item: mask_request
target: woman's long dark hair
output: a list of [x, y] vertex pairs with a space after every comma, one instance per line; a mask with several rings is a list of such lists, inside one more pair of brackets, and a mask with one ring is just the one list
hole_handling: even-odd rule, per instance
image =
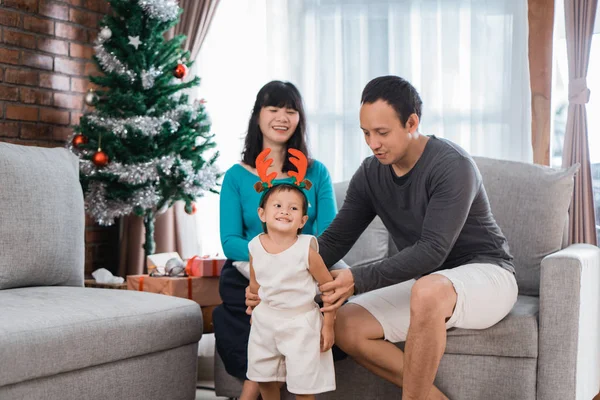
[[291, 83], [276, 80], [268, 83], [261, 88], [257, 95], [250, 119], [242, 155], [242, 162], [256, 169], [255, 159], [263, 149], [263, 134], [260, 129], [259, 124], [259, 116], [260, 112], [263, 107], [271, 107], [290, 108], [296, 110], [299, 114], [299, 121], [296, 130], [286, 143], [286, 155], [282, 169], [283, 172], [296, 169], [287, 157], [287, 149], [292, 148], [298, 149], [306, 155], [310, 166], [312, 161], [309, 155], [306, 137], [306, 120], [304, 108], [301, 95], [297, 88]]

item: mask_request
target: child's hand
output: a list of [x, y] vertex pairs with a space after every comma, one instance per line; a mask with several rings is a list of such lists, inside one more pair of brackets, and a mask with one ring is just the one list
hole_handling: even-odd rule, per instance
[[250, 289], [250, 286], [247, 286], [245, 290], [245, 303], [248, 307], [246, 312], [249, 316], [250, 315], [254, 307], [255, 307], [259, 304], [261, 300], [257, 293], [252, 293]]
[[324, 324], [321, 330], [320, 345], [321, 343], [321, 352], [325, 352], [329, 350], [333, 346], [334, 342], [334, 329], [333, 325], [329, 326], [328, 324]]

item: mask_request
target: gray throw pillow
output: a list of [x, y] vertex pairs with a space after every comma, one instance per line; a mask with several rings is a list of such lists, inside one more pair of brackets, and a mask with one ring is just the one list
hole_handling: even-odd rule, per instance
[[480, 157], [473, 157], [483, 177], [484, 186], [487, 192], [494, 217], [507, 239], [514, 261], [520, 294], [529, 295], [539, 295], [541, 261], [544, 257], [562, 248], [565, 223], [573, 192], [574, 176], [580, 165], [576, 165], [566, 170], [526, 163], [498, 160]]
[[82, 191], [78, 177], [78, 159], [65, 148], [44, 148], [0, 143], [0, 289], [30, 286], [49, 286], [54, 285], [83, 286], [84, 264], [84, 208]]

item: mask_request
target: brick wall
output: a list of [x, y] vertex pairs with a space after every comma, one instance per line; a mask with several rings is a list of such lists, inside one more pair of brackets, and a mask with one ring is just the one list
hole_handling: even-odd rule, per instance
[[[0, 0], [0, 141], [48, 147], [62, 147], [72, 132], [71, 126], [78, 123], [80, 117], [86, 109], [83, 98], [90, 84], [86, 77], [97, 72], [91, 59], [93, 52], [92, 44], [96, 37], [98, 22], [109, 8], [105, 0]], [[104, 267], [116, 272], [118, 257], [118, 227], [97, 227], [87, 218], [86, 223], [86, 274], [97, 268]]]

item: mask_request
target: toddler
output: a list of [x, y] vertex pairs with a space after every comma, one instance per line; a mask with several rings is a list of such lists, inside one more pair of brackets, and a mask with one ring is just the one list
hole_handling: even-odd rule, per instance
[[317, 285], [333, 280], [318, 252], [318, 246], [315, 236], [299, 234], [307, 220], [308, 202], [303, 190], [310, 190], [311, 182], [303, 179], [306, 168], [306, 158], [300, 151], [293, 149], [287, 150], [294, 156], [289, 159], [298, 168], [298, 172], [289, 171], [290, 175], [296, 177], [295, 182], [288, 184], [270, 185], [274, 175], [267, 176], [266, 171], [271, 162], [263, 160], [269, 149], [265, 149], [257, 158], [257, 168], [261, 181], [254, 186], [259, 192], [265, 190], [257, 210], [265, 231], [249, 242], [250, 260], [250, 292], [260, 295], [261, 303], [252, 311], [252, 323], [248, 347], [248, 379], [258, 382], [263, 400], [280, 399], [280, 382], [286, 382], [288, 390], [296, 395], [296, 399], [315, 399], [314, 394], [335, 390], [335, 378], [331, 348], [334, 341], [334, 312], [326, 312], [324, 318], [315, 300]]

